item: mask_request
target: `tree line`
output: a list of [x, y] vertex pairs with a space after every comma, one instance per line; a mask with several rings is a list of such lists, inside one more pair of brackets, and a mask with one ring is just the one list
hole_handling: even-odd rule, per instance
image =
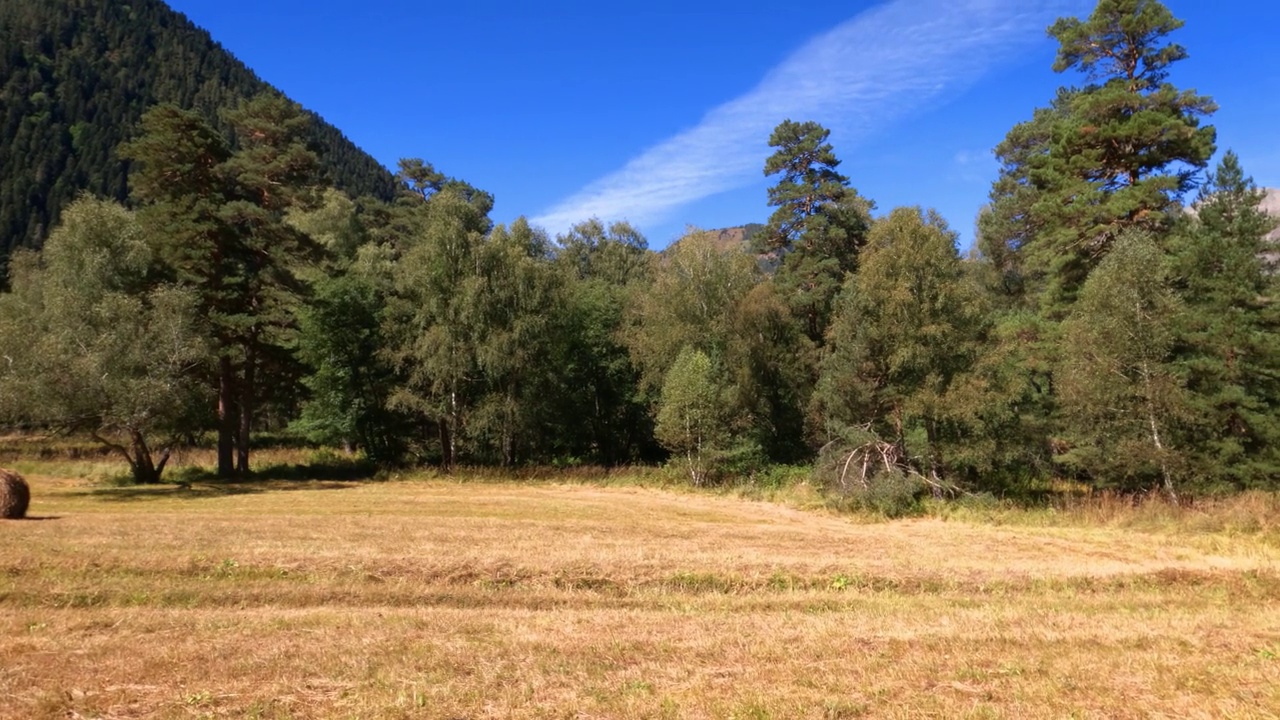
[[1060, 45], [1055, 70], [1080, 73], [1086, 84], [1065, 88], [995, 149], [1001, 164], [972, 254], [961, 256], [956, 234], [935, 211], [906, 206], [881, 214], [844, 176], [825, 127], [787, 119], [774, 130], [764, 168], [774, 212], [748, 248], [724, 250], [696, 230], [658, 254], [631, 225], [587, 220], [554, 239], [523, 220], [494, 226], [490, 195], [417, 159], [400, 162], [394, 200], [354, 199], [322, 183], [300, 108], [276, 96], [260, 96], [221, 116], [237, 141], [197, 113], [162, 104], [145, 113], [138, 136], [119, 150], [136, 168], [131, 208], [85, 196], [70, 207], [42, 252], [14, 255], [11, 292], [0, 298], [0, 418], [91, 433], [128, 460], [138, 482], [159, 481], [170, 445], [208, 433], [217, 438], [219, 475], [250, 473], [253, 433], [284, 428], [318, 444], [344, 447], [376, 464], [482, 465], [671, 463], [698, 485], [761, 473], [774, 464], [809, 464], [824, 487], [853, 501], [896, 505], [926, 494], [1027, 492], [1057, 477], [1100, 488], [1180, 494], [1278, 486], [1280, 373], [1274, 255], [1263, 242], [1275, 223], [1258, 209], [1262, 198], [1232, 152], [1206, 174], [1215, 146], [1212, 100], [1169, 83], [1170, 69], [1187, 51], [1167, 39], [1182, 23], [1155, 0], [1102, 0], [1088, 19], [1064, 18], [1049, 29]]

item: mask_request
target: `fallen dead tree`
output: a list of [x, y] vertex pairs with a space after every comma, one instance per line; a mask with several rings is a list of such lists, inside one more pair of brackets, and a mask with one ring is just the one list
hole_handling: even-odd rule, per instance
[[829, 494], [841, 502], [891, 516], [908, 514], [926, 494], [944, 498], [958, 494], [958, 488], [943, 481], [933, 472], [921, 472], [912, 462], [902, 444], [887, 442], [868, 434], [855, 441], [839, 440], [831, 442], [821, 450], [815, 469], [816, 478]]

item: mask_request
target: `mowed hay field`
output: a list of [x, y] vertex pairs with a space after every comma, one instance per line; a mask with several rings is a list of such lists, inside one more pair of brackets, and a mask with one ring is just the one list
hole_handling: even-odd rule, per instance
[[1280, 551], [1269, 534], [1123, 528], [1109, 523], [972, 523], [934, 519], [874, 521], [730, 497], [630, 487], [423, 480], [364, 483], [289, 482], [181, 488], [99, 488], [80, 480], [31, 473], [34, 520], [0, 523], [0, 716], [7, 718], [917, 718], [1280, 718]]

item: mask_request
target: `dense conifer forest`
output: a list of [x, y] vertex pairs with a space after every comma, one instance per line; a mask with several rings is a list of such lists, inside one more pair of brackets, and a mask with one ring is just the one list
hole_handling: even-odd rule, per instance
[[982, 494], [1031, 496], [1055, 484], [1183, 496], [1279, 486], [1280, 465], [1280, 304], [1266, 237], [1276, 226], [1238, 156], [1217, 151], [1212, 99], [1177, 87], [1179, 20], [1155, 0], [1101, 0], [1088, 18], [1064, 18], [1051, 27], [1064, 80], [1089, 79], [1047, 95], [995, 150], [1001, 163], [972, 254], [962, 255], [949, 222], [926, 207], [878, 208], [844, 173], [824, 126], [781, 117], [761, 161], [773, 214], [744, 247], [725, 247], [721, 235], [693, 232], [659, 254], [634, 227], [588, 218], [556, 238], [522, 220], [495, 226], [491, 195], [418, 159], [402, 160], [393, 182], [337, 133], [272, 91], [163, 4], [0, 1], [7, 169], [0, 197], [5, 243], [33, 247], [53, 227], [42, 252], [14, 252], [8, 293], [0, 297], [0, 420], [11, 426], [87, 433], [128, 461], [137, 482], [159, 482], [172, 446], [216, 442], [220, 477], [249, 475], [255, 436], [265, 429], [347, 452], [374, 467], [666, 464], [696, 485], [767, 478], [779, 467], [803, 467], [833, 497], [896, 514], [923, 497]]
[[[131, 136], [145, 109], [161, 102], [196, 110], [222, 131], [230, 128], [221, 113], [241, 100], [273, 89], [193, 24], [159, 0], [132, 0], [126, 3], [97, 0], [0, 0], [0, 165], [5, 171], [0, 180], [0, 270], [15, 247], [38, 247], [59, 220], [62, 209], [82, 192], [122, 202], [128, 201], [130, 166], [116, 153], [119, 144]], [[370, 195], [389, 200], [394, 182], [386, 170], [320, 117], [311, 116], [307, 139], [320, 158], [327, 181], [353, 196]]]

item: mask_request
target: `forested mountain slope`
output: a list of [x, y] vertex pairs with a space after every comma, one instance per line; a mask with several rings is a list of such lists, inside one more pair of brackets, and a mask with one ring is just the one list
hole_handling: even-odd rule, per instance
[[[13, 247], [39, 245], [58, 219], [61, 209], [83, 191], [122, 201], [128, 196], [129, 167], [116, 156], [116, 146], [133, 134], [144, 109], [161, 101], [199, 110], [226, 131], [218, 110], [235, 105], [238, 100], [273, 88], [182, 15], [158, 0], [0, 0], [0, 277]], [[395, 186], [390, 172], [316, 115], [311, 138], [330, 182], [353, 195], [373, 195], [389, 199]]]

